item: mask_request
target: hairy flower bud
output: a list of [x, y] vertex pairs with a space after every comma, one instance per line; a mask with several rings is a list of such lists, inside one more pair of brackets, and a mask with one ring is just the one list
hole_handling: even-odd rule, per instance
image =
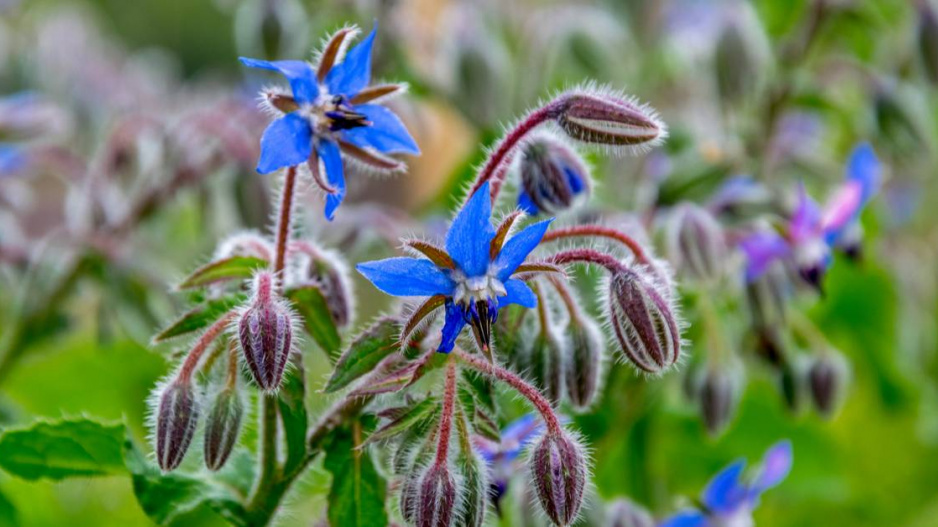
[[308, 241], [298, 241], [291, 248], [291, 260], [287, 279], [290, 286], [314, 286], [319, 289], [325, 299], [335, 324], [340, 328], [348, 327], [353, 322], [354, 305], [348, 266], [339, 254], [319, 247]]
[[600, 330], [592, 319], [582, 317], [579, 321], [572, 323], [570, 331], [570, 356], [566, 362], [565, 371], [567, 394], [571, 403], [578, 409], [584, 409], [590, 406], [597, 395], [603, 359], [604, 342]]
[[558, 434], [547, 432], [537, 443], [531, 451], [528, 462], [531, 476], [539, 501], [545, 513], [557, 525], [564, 526], [572, 524], [577, 517], [583, 498], [588, 469], [582, 448], [566, 431]]
[[739, 396], [738, 375], [733, 371], [717, 367], [708, 367], [704, 373], [697, 396], [699, 400], [701, 415], [708, 432], [712, 435], [716, 435], [724, 430], [734, 415]]
[[213, 471], [221, 469], [227, 461], [237, 441], [241, 426], [244, 410], [244, 404], [236, 388], [225, 388], [217, 392], [212, 401], [206, 420], [204, 443], [204, 457], [206, 467]]
[[728, 103], [737, 103], [748, 94], [752, 93], [755, 81], [758, 77], [758, 66], [753, 51], [753, 45], [748, 40], [740, 21], [730, 20], [723, 29], [716, 46], [714, 57], [718, 91], [722, 100]]
[[655, 522], [647, 510], [626, 498], [620, 498], [607, 505], [605, 527], [655, 527]]
[[256, 274], [253, 303], [242, 312], [238, 325], [240, 342], [245, 359], [256, 383], [265, 391], [273, 391], [279, 388], [291, 350], [294, 327], [293, 315], [288, 306], [279, 298], [275, 298], [272, 289], [273, 275], [267, 271]]
[[676, 268], [687, 275], [700, 280], [713, 280], [719, 277], [724, 269], [728, 252], [724, 231], [721, 225], [708, 210], [693, 204], [683, 204], [674, 211], [667, 232], [667, 243], [669, 252]]
[[246, 231], [234, 234], [224, 239], [218, 246], [215, 252], [215, 259], [217, 260], [237, 256], [244, 256], [255, 257], [270, 260], [272, 259], [273, 249], [269, 241], [258, 233], [251, 231]]
[[609, 307], [608, 316], [621, 350], [631, 363], [642, 371], [654, 374], [662, 373], [679, 361], [681, 342], [679, 326], [671, 294], [654, 274], [645, 267], [637, 267], [612, 274], [609, 283]]
[[816, 408], [823, 416], [828, 417], [832, 415], [842, 399], [842, 395], [846, 386], [847, 369], [843, 359], [839, 354], [825, 353], [815, 359], [808, 372], [808, 383], [812, 400]]
[[938, 17], [932, 4], [928, 1], [923, 1], [918, 3], [919, 16], [918, 19], [919, 24], [918, 29], [918, 50], [924, 70], [930, 82], [934, 84], [938, 84]]
[[416, 508], [415, 523], [417, 527], [449, 527], [453, 522], [457, 491], [455, 480], [445, 465], [434, 464], [426, 472], [420, 480], [415, 503]]
[[199, 412], [195, 390], [191, 382], [186, 381], [174, 380], [163, 388], [158, 400], [156, 412], [156, 455], [158, 464], [163, 471], [171, 471], [178, 467], [182, 461], [189, 447], [197, 425]]
[[417, 496], [420, 484], [419, 472], [410, 472], [404, 476], [401, 486], [399, 506], [402, 517], [407, 524], [415, 524], [416, 512]]
[[557, 118], [557, 122], [561, 129], [571, 137], [587, 143], [614, 146], [651, 146], [665, 137], [667, 133], [665, 125], [658, 120], [656, 112], [647, 106], [638, 104], [634, 100], [616, 93], [596, 90], [584, 90], [571, 93]]
[[587, 197], [591, 189], [589, 170], [581, 157], [563, 141], [551, 134], [541, 133], [526, 142], [520, 155], [521, 192], [518, 199], [518, 206], [532, 215], [542, 212], [553, 216], [571, 208], [579, 197]]
[[459, 499], [460, 506], [456, 512], [455, 525], [462, 527], [481, 527], [484, 522], [489, 494], [488, 470], [483, 460], [474, 452], [470, 454], [463, 454], [456, 460], [456, 466], [461, 476], [462, 485], [459, 487], [463, 495]]

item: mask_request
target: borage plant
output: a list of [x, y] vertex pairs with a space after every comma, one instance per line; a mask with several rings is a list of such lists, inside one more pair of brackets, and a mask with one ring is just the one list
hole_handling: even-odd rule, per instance
[[[290, 487], [320, 453], [333, 477], [327, 516], [331, 525], [384, 525], [394, 513], [410, 524], [424, 526], [480, 525], [490, 507], [491, 467], [483, 460], [485, 439], [498, 442], [499, 391], [502, 386], [528, 400], [541, 419], [526, 455], [529, 476], [544, 514], [556, 525], [570, 525], [578, 516], [590, 476], [587, 449], [556, 413], [563, 403], [576, 410], [591, 405], [600, 383], [606, 345], [599, 322], [583, 307], [567, 274], [570, 265], [597, 266], [608, 274], [600, 293], [610, 340], [639, 371], [660, 375], [680, 358], [681, 339], [674, 286], [668, 268], [627, 233], [606, 225], [565, 223], [551, 229], [553, 219], [530, 222], [523, 211], [506, 208], [499, 222], [492, 224], [493, 207], [516, 202], [526, 213], [563, 213], [587, 197], [592, 186], [588, 169], [568, 140], [615, 150], [639, 150], [662, 140], [666, 130], [651, 110], [613, 91], [591, 87], [563, 92], [513, 125], [480, 169], [442, 244], [418, 238], [402, 241], [410, 255], [359, 264], [357, 270], [386, 294], [424, 299], [381, 318], [354, 337], [340, 355], [342, 332], [349, 326], [353, 303], [343, 258], [295, 232], [294, 195], [298, 180], [308, 179], [326, 194], [326, 214], [331, 220], [344, 195], [343, 158], [377, 169], [398, 171], [404, 164], [389, 155], [419, 151], [394, 114], [373, 101], [401, 90], [395, 85], [368, 88], [373, 34], [341, 56], [355, 29], [342, 29], [328, 42], [317, 67], [298, 61], [265, 62], [244, 59], [246, 65], [277, 71], [289, 79], [293, 95], [265, 89], [262, 101], [282, 114], [263, 134], [258, 172], [284, 171], [274, 238], [240, 233], [221, 243], [212, 261], [183, 281], [181, 288], [197, 290], [203, 303], [155, 338], [160, 341], [204, 330], [174, 371], [155, 391], [153, 436], [157, 463], [164, 472], [196, 470], [194, 461], [185, 459], [202, 422], [203, 465], [219, 474], [208, 478], [214, 496], [202, 498], [238, 525], [266, 525], [277, 514]], [[336, 363], [324, 391], [342, 395], [337, 404], [315, 420], [307, 412], [301, 329]], [[222, 468], [252, 456], [238, 447], [247, 406], [256, 399], [258, 425], [255, 470]], [[511, 171], [520, 172], [521, 190], [514, 200], [498, 200]], [[379, 461], [386, 459], [396, 499], [388, 500]]]

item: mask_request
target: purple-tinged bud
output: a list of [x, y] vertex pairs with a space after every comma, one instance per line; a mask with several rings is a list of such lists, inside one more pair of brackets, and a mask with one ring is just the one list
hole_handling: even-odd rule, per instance
[[654, 527], [655, 523], [649, 512], [644, 508], [626, 498], [619, 498], [607, 506], [606, 514], [605, 527]]
[[460, 489], [462, 494], [459, 499], [460, 505], [456, 513], [455, 525], [462, 527], [482, 527], [486, 516], [490, 485], [488, 477], [488, 469], [483, 460], [475, 453], [468, 455], [463, 454], [456, 460], [456, 467], [461, 477]]
[[267, 260], [272, 260], [273, 248], [268, 240], [256, 232], [250, 231], [245, 231], [234, 234], [224, 239], [218, 246], [216, 250], [214, 259], [217, 260], [238, 256], [256, 257]]
[[666, 127], [657, 117], [656, 112], [647, 106], [638, 104], [631, 98], [606, 90], [585, 89], [571, 93], [556, 120], [561, 129], [571, 137], [586, 143], [613, 146], [648, 147], [657, 143], [667, 135]]
[[760, 328], [772, 328], [784, 324], [788, 301], [791, 297], [793, 290], [791, 277], [792, 273], [784, 262], [778, 261], [770, 265], [764, 273], [752, 282], [747, 283], [746, 289], [747, 297], [754, 325]]
[[918, 37], [918, 49], [922, 64], [929, 81], [933, 84], [938, 84], [938, 17], [930, 1], [923, 1], [918, 3], [919, 16]]
[[622, 352], [634, 366], [647, 373], [659, 374], [676, 364], [680, 356], [681, 341], [680, 330], [672, 295], [668, 288], [657, 276], [656, 271], [649, 271], [647, 267], [635, 267], [614, 274], [610, 277], [608, 317]]
[[205, 464], [208, 469], [215, 471], [223, 467], [227, 461], [238, 439], [244, 412], [244, 404], [238, 391], [234, 388], [224, 388], [216, 394], [211, 404], [206, 420], [204, 443], [204, 454]]
[[808, 381], [811, 397], [815, 407], [824, 417], [829, 417], [835, 412], [843, 398], [847, 382], [847, 369], [844, 359], [838, 354], [828, 351], [815, 359], [809, 370]]
[[588, 469], [582, 448], [566, 431], [556, 434], [547, 432], [532, 449], [528, 461], [531, 477], [540, 503], [544, 511], [553, 523], [559, 526], [571, 525], [576, 519], [582, 503]]
[[425, 472], [420, 481], [415, 503], [416, 509], [415, 526], [420, 527], [450, 527], [453, 522], [454, 514], [457, 503], [456, 497], [457, 491], [456, 482], [446, 466], [434, 464]]
[[720, 367], [707, 367], [701, 380], [698, 395], [701, 415], [708, 432], [715, 437], [722, 432], [733, 418], [738, 402], [740, 393], [739, 376], [734, 370]]
[[333, 251], [321, 248], [308, 241], [294, 242], [291, 248], [289, 271], [287, 278], [288, 287], [312, 285], [319, 289], [325, 299], [335, 324], [340, 328], [348, 327], [353, 321], [354, 309], [351, 281], [347, 264], [341, 256]]
[[156, 425], [156, 455], [158, 464], [163, 471], [172, 471], [180, 465], [189, 447], [197, 425], [199, 412], [195, 390], [191, 382], [173, 380], [163, 388], [157, 404]]
[[279, 388], [288, 359], [292, 349], [292, 340], [294, 328], [294, 316], [289, 307], [283, 300], [275, 297], [272, 289], [273, 275], [266, 271], [257, 273], [255, 280], [253, 302], [241, 315], [238, 324], [240, 344], [247, 364], [255, 381], [261, 389], [270, 392]]
[[570, 327], [570, 355], [566, 363], [566, 382], [567, 394], [570, 401], [576, 409], [584, 409], [590, 406], [597, 395], [600, 381], [603, 360], [604, 342], [602, 335], [597, 325], [593, 320], [581, 316], [579, 321], [572, 323]]
[[713, 215], [708, 210], [693, 204], [683, 204], [674, 211], [667, 232], [667, 243], [669, 252], [676, 269], [688, 276], [701, 280], [715, 280], [721, 276], [726, 266], [727, 257], [729, 253], [723, 228]]
[[591, 189], [590, 173], [586, 164], [576, 151], [559, 138], [547, 133], [541, 133], [526, 142], [520, 155], [521, 192], [518, 198], [518, 206], [530, 215], [541, 213], [555, 215], [573, 207], [579, 198], [589, 196]]

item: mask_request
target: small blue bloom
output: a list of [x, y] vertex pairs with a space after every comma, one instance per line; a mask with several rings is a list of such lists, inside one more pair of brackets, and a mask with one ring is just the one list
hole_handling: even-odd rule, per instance
[[[414, 244], [412, 248], [423, 253], [426, 258], [399, 257], [359, 264], [356, 269], [381, 290], [391, 295], [408, 297], [427, 296], [435, 306], [445, 306], [445, 319], [438, 351], [448, 353], [453, 349], [457, 337], [468, 322], [472, 326], [479, 346], [485, 353], [489, 353], [491, 329], [499, 310], [509, 304], [518, 304], [529, 308], [536, 307], [536, 296], [523, 280], [511, 277], [517, 272], [525, 271], [522, 264], [530, 252], [536, 248], [552, 220], [545, 220], [527, 227], [506, 241], [505, 236], [512, 223], [503, 224], [497, 232], [490, 222], [491, 208], [489, 186], [486, 182], [471, 197], [456, 217], [445, 238], [445, 248], [438, 248], [426, 243]], [[507, 222], [513, 222], [517, 214], [508, 217]]]
[[20, 148], [8, 144], [0, 143], [0, 177], [16, 175], [20, 173], [27, 167], [28, 159], [26, 155]]
[[766, 453], [759, 470], [749, 481], [742, 478], [746, 464], [744, 460], [737, 461], [720, 471], [708, 484], [701, 496], [701, 510], [689, 509], [678, 512], [659, 524], [659, 527], [752, 527], [752, 512], [758, 504], [761, 495], [767, 490], [777, 485], [786, 478], [792, 466], [793, 456], [791, 443], [786, 440], [773, 445]]
[[[348, 51], [341, 62], [335, 63], [344, 41], [355, 32], [351, 29], [340, 30], [327, 45], [318, 68], [307, 62], [294, 60], [274, 61], [240, 58], [241, 62], [249, 67], [278, 72], [288, 80], [293, 97], [272, 93], [266, 96], [271, 107], [284, 115], [271, 123], [261, 138], [261, 151], [256, 171], [263, 174], [307, 162], [318, 185], [327, 193], [325, 214], [330, 221], [344, 198], [346, 188], [342, 155], [348, 155], [376, 169], [395, 170], [401, 166], [389, 154], [419, 154], [418, 146], [398, 117], [392, 112], [374, 101], [400, 90], [402, 86], [384, 86], [368, 87], [371, 79], [371, 52], [376, 33], [376, 27], [366, 38]], [[318, 174], [320, 158], [327, 174], [324, 181]]]
[[540, 213], [557, 214], [571, 208], [580, 196], [588, 195], [591, 189], [589, 169], [580, 156], [563, 141], [549, 134], [541, 134], [527, 143], [522, 150], [520, 164], [521, 186], [517, 204], [520, 209], [533, 216]]
[[519, 471], [516, 461], [529, 444], [533, 443], [544, 431], [544, 423], [533, 414], [527, 414], [506, 425], [500, 433], [500, 441], [496, 442], [478, 435], [473, 438], [474, 447], [486, 462], [489, 468], [491, 487], [491, 496], [494, 504], [498, 507], [501, 497], [507, 492], [509, 479]]

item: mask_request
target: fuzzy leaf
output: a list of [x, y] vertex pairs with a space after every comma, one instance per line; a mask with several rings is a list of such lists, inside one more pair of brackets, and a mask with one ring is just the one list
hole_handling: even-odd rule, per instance
[[8, 430], [0, 438], [0, 466], [11, 474], [27, 480], [47, 479], [58, 480], [70, 477], [104, 476], [125, 473], [122, 449], [126, 432], [123, 424], [104, 424], [88, 419], [79, 419], [49, 422], [39, 421], [27, 428]]
[[364, 444], [369, 444], [373, 442], [385, 440], [410, 429], [425, 419], [439, 409], [439, 405], [436, 399], [428, 397], [410, 406], [393, 420], [372, 433]]
[[345, 387], [375, 369], [382, 360], [399, 349], [398, 340], [399, 336], [396, 320], [388, 316], [379, 320], [361, 334], [340, 357], [325, 388], [326, 393], [332, 393]]
[[293, 306], [301, 316], [307, 331], [321, 348], [326, 352], [331, 361], [335, 362], [339, 356], [341, 349], [341, 338], [325, 298], [319, 288], [312, 286], [306, 286], [289, 290], [284, 295], [293, 302]]
[[333, 479], [328, 498], [328, 514], [329, 524], [344, 527], [380, 527], [389, 524], [384, 506], [386, 489], [386, 484], [378, 473], [372, 460], [368, 449], [358, 449], [353, 438], [353, 431], [348, 428], [337, 429], [332, 439], [325, 447], [324, 468], [332, 474]]
[[223, 281], [237, 279], [245, 280], [251, 277], [256, 270], [267, 267], [270, 263], [262, 258], [247, 256], [233, 256], [211, 262], [197, 269], [178, 285], [178, 289], [186, 289], [200, 287]]
[[217, 320], [223, 315], [248, 299], [245, 293], [237, 293], [210, 300], [186, 313], [152, 339], [155, 343], [203, 329]]

